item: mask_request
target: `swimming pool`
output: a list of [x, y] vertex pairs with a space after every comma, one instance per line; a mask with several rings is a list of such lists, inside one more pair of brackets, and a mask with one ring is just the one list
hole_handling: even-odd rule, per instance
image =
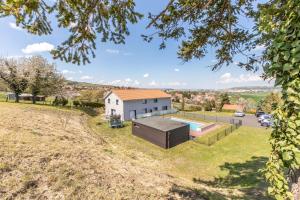
[[190, 125], [190, 130], [193, 131], [201, 132], [201, 127], [205, 126], [204, 125], [200, 123], [196, 122], [194, 122], [178, 118], [172, 117], [169, 119], [176, 121], [186, 123]]

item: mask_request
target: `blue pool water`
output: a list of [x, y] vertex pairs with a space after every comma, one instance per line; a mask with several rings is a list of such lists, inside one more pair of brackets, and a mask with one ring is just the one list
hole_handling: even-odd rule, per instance
[[186, 123], [190, 125], [190, 130], [195, 131], [201, 131], [201, 126], [202, 128], [203, 124], [196, 122], [194, 122], [182, 119], [177, 118], [173, 118], [172, 116], [171, 120], [172, 120], [180, 122]]

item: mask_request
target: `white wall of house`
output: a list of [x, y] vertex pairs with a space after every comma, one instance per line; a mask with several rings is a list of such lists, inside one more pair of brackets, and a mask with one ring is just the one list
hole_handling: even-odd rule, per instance
[[[124, 107], [123, 102], [118, 96], [113, 93], [112, 93], [106, 97], [105, 100], [105, 115], [108, 116], [113, 114], [120, 115], [121, 115], [121, 119], [124, 120]], [[112, 113], [112, 110], [116, 111], [114, 112], [116, 113]], [[118, 106], [117, 103], [117, 99], [118, 101]]]
[[[105, 98], [105, 115], [108, 116], [112, 114], [114, 114], [121, 115], [121, 119], [124, 120], [131, 120], [133, 116], [129, 114], [135, 111], [136, 116], [137, 115], [141, 114], [145, 114], [147, 109], [147, 113], [151, 111], [153, 112], [156, 111], [160, 111], [164, 109], [168, 109], [167, 110], [171, 109], [171, 98], [158, 98], [156, 103], [154, 99], [147, 99], [146, 98], [147, 102], [146, 104], [145, 99], [141, 100], [136, 100], [122, 101], [116, 94], [112, 93]], [[117, 99], [118, 101], [118, 106], [117, 103]], [[111, 112], [114, 111], [114, 113]]]
[[151, 109], [154, 113], [156, 107], [158, 112], [159, 111], [163, 110], [163, 106], [166, 106], [167, 110], [171, 109], [171, 98], [158, 98], [157, 101], [157, 103], [154, 102], [154, 99], [147, 99], [147, 103], [145, 104], [144, 100], [138, 100], [124, 101], [124, 119], [127, 120], [131, 120], [130, 113], [130, 111], [136, 111], [136, 115], [141, 114], [145, 114], [147, 108], [147, 112], [150, 112]]

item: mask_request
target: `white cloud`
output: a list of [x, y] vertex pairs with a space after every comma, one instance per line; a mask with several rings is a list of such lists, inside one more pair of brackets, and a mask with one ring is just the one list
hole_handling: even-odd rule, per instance
[[144, 78], [148, 78], [149, 77], [149, 73], [147, 73], [143, 75]]
[[107, 53], [114, 54], [119, 54], [119, 50], [111, 49], [107, 49], [105, 50]]
[[73, 28], [78, 25], [76, 24], [78, 23], [72, 22], [71, 22], [69, 26], [69, 28]]
[[152, 80], [149, 84], [149, 86], [158, 86], [158, 83], [156, 81]]
[[219, 83], [224, 83], [222, 84], [231, 83], [240, 83], [255, 82], [264, 80], [258, 75], [254, 74], [242, 74], [237, 77], [234, 77], [230, 74], [232, 73], [226, 73], [221, 76], [220, 77], [219, 81], [216, 82]]
[[106, 82], [104, 80], [100, 80], [95, 83], [100, 84], [102, 84]]
[[113, 85], [118, 84], [122, 81], [120, 80], [115, 80], [110, 83]]
[[135, 86], [140, 85], [140, 82], [137, 80], [133, 80], [129, 78], [127, 78], [123, 80], [120, 79], [111, 81], [112, 82], [108, 82], [105, 84], [109, 85], [122, 86]]
[[66, 69], [61, 72], [64, 74], [76, 74], [74, 73], [76, 72], [72, 71]]
[[16, 23], [10, 22], [9, 21], [9, 26], [14, 29], [20, 31], [24, 30], [23, 29], [15, 24]]
[[36, 43], [29, 45], [28, 45], [23, 49], [22, 50], [23, 53], [28, 54], [40, 52], [45, 52], [50, 51], [54, 49], [54, 45], [51, 44], [46, 42], [41, 42], [43, 43]]
[[93, 77], [86, 75], [85, 76], [81, 76], [80, 79], [83, 80], [89, 80], [93, 79]]
[[252, 50], [257, 51], [261, 51], [265, 50], [266, 47], [263, 45], [258, 45]]
[[74, 80], [74, 78], [72, 77], [66, 77], [67, 80]]
[[83, 73], [80, 69], [78, 72], [78, 73], [82, 74]]
[[180, 70], [177, 68], [174, 69], [175, 72], [179, 72]]

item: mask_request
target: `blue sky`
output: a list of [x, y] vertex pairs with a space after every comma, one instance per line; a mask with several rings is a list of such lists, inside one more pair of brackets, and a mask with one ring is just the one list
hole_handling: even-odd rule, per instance
[[[54, 31], [52, 35], [46, 36], [34, 36], [15, 26], [15, 22], [13, 18], [0, 18], [0, 52], [0, 56], [5, 57], [30, 56], [30, 55], [39, 54], [44, 56], [56, 63], [57, 69], [65, 75], [66, 79], [95, 83], [133, 86], [137, 87], [158, 88], [179, 88], [202, 89], [217, 89], [241, 86], [258, 86], [273, 85], [260, 79], [261, 69], [256, 73], [248, 72], [238, 67], [234, 64], [229, 66], [225, 66], [220, 70], [213, 72], [207, 66], [213, 64], [215, 61], [213, 50], [204, 58], [200, 60], [194, 60], [183, 64], [181, 60], [177, 58], [178, 41], [169, 41], [165, 50], [159, 50], [159, 44], [160, 40], [157, 37], [153, 42], [149, 43], [144, 42], [140, 35], [148, 32], [145, 29], [148, 21], [146, 17], [137, 24], [130, 26], [130, 36], [126, 38], [126, 45], [115, 45], [111, 43], [101, 43], [98, 38], [96, 54], [96, 58], [91, 60], [91, 64], [83, 66], [79, 66], [62, 62], [58, 60], [53, 60], [48, 51], [66, 39], [67, 30], [58, 29], [53, 25]], [[157, 13], [165, 6], [167, 0], [155, 0], [151, 1], [137, 0], [137, 10], [147, 15], [149, 11]], [[262, 48], [258, 47], [255, 51], [261, 51]], [[235, 62], [240, 61], [238, 56]]]

